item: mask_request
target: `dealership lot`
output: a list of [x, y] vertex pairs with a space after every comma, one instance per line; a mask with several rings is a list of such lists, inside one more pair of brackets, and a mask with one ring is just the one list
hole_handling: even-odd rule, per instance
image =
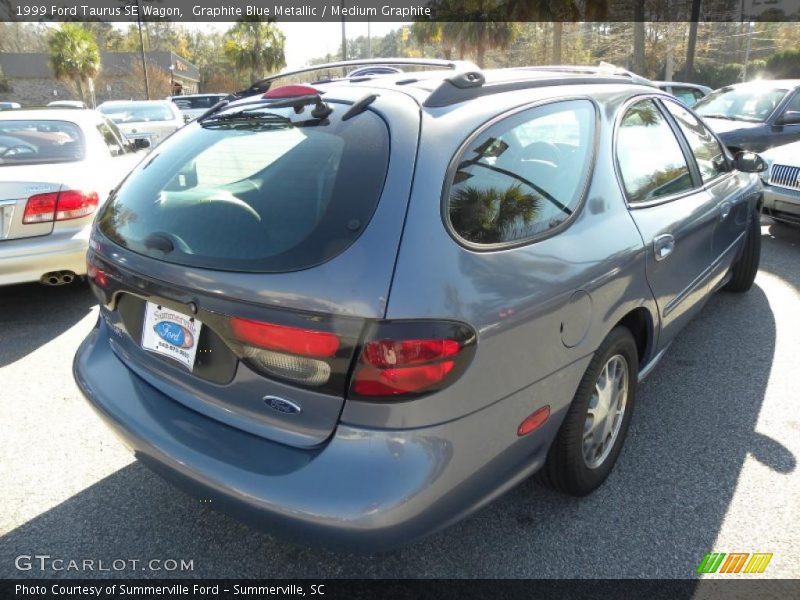
[[0, 477], [5, 484], [0, 517], [0, 576], [108, 576], [110, 572], [17, 571], [14, 560], [20, 555], [47, 555], [68, 560], [162, 560], [193, 561], [192, 573], [124, 569], [117, 574], [130, 576], [287, 577], [691, 577], [706, 552], [773, 552], [766, 574], [773, 577], [800, 577], [800, 523], [796, 518], [800, 504], [800, 422], [796, 358], [800, 353], [800, 231], [764, 219], [761, 269], [753, 289], [746, 295], [717, 294], [675, 343], [642, 389], [625, 450], [608, 482], [591, 497], [574, 500], [529, 481], [458, 525], [404, 550], [377, 556], [340, 555], [296, 546], [248, 528], [181, 493], [135, 462], [84, 401], [71, 379], [71, 361], [75, 350], [97, 318], [93, 297], [83, 285], [49, 289], [35, 285], [4, 288], [0, 293], [0, 415], [4, 432], [0, 439]]

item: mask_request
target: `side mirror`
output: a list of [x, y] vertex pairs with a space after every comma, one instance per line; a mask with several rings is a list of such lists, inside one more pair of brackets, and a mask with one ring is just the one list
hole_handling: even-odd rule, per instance
[[136, 150], [140, 150], [150, 148], [151, 145], [150, 140], [142, 138], [135, 138], [133, 141], [133, 146]]
[[737, 153], [734, 159], [734, 167], [739, 171], [749, 173], [759, 173], [767, 170], [768, 166], [762, 157], [756, 153], [748, 151], [744, 151]]
[[800, 111], [786, 110], [782, 116], [777, 119], [776, 124], [779, 125], [787, 125], [800, 124]]

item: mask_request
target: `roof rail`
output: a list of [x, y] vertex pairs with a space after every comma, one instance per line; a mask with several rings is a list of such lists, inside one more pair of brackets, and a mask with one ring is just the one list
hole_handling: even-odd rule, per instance
[[414, 58], [374, 58], [372, 59], [361, 59], [320, 64], [282, 72], [262, 79], [254, 83], [249, 87], [236, 93], [237, 97], [243, 97], [266, 93], [274, 80], [309, 72], [338, 68], [350, 68], [362, 66], [415, 66], [436, 67], [443, 69], [458, 71], [476, 71], [480, 70], [475, 64], [469, 61]]
[[514, 70], [560, 72], [590, 75], [627, 77], [634, 83], [645, 85], [655, 86], [652, 81], [624, 68], [617, 67], [609, 63], [602, 63], [597, 66], [569, 65], [549, 65], [518, 67]]
[[653, 83], [639, 76], [620, 74], [586, 73], [579, 71], [571, 71], [565, 77], [558, 77], [559, 70], [546, 68], [542, 70], [553, 71], [553, 78], [527, 78], [486, 83], [484, 77], [480, 72], [472, 73], [461, 73], [443, 80], [441, 84], [432, 92], [424, 102], [423, 106], [431, 108], [448, 106], [465, 101], [497, 93], [562, 85], [603, 84], [635, 83], [655, 87]]

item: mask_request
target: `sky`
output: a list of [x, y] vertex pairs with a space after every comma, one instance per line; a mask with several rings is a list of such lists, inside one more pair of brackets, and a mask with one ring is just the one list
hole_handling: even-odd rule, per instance
[[[285, 50], [287, 69], [297, 68], [306, 65], [310, 59], [323, 56], [328, 53], [337, 54], [341, 51], [341, 22], [284, 22], [277, 25], [286, 35]], [[373, 37], [382, 36], [400, 27], [405, 23], [393, 22], [371, 22], [370, 27], [370, 32]], [[349, 39], [367, 35], [368, 25], [366, 21], [347, 21], [346, 26], [346, 34]], [[183, 23], [187, 29], [198, 29], [203, 30], [210, 29], [225, 31], [230, 27], [232, 23]]]

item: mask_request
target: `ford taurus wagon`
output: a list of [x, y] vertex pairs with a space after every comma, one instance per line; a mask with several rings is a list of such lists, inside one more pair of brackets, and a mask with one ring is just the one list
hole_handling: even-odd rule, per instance
[[622, 72], [547, 69], [467, 70], [444, 62], [441, 69], [306, 85], [271, 86], [266, 94], [217, 106], [157, 147], [118, 188], [95, 220], [88, 257], [90, 284], [100, 303], [99, 322], [77, 352], [73, 374], [88, 400], [145, 465], [217, 507], [295, 541], [371, 551], [402, 545], [453, 524], [534, 473], [565, 494], [587, 495], [603, 483], [620, 455], [635, 406], [638, 382], [651, 371], [679, 332], [717, 289], [745, 292], [753, 281], [759, 262], [760, 157], [747, 152], [732, 158], [698, 117], [673, 97]]

